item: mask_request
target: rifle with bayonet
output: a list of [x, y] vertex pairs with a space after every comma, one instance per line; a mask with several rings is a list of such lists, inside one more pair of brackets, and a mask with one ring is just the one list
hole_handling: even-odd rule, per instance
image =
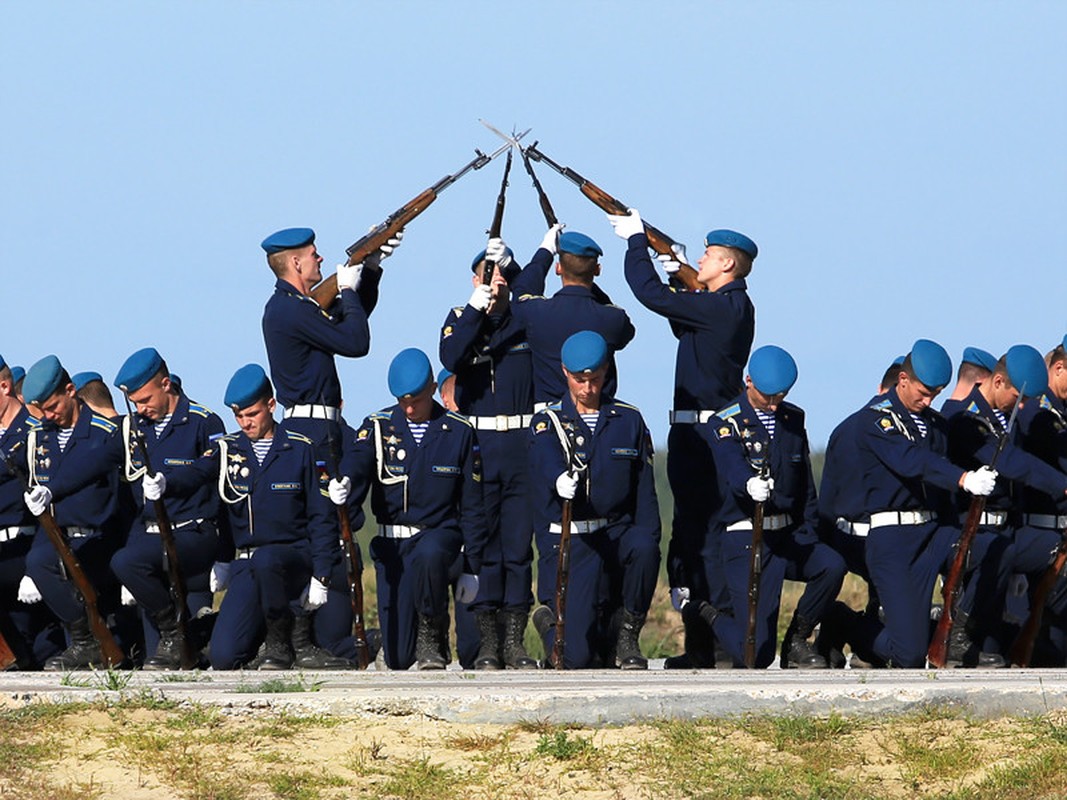
[[[36, 515], [37, 521], [48, 537], [59, 557], [66, 573], [82, 599], [90, 629], [101, 649], [102, 655], [108, 667], [119, 667], [126, 659], [99, 611], [97, 594], [72, 549], [66, 536], [56, 522], [51, 512], [45, 509], [40, 515]], [[21, 481], [24, 491], [29, 492], [30, 488], [26, 475], [17, 469], [11, 457], [11, 453], [1, 453], [6, 467], [10, 473]], [[20, 442], [11, 452], [25, 444]]]
[[[509, 147], [506, 159], [505, 167], [499, 193], [496, 202], [493, 219], [487, 233], [490, 239], [499, 238], [501, 234], [503, 218], [505, 207], [507, 184], [513, 157], [513, 148]], [[498, 263], [487, 258], [483, 271], [482, 279], [483, 285], [491, 285], [493, 275]]]
[[[765, 504], [762, 500], [755, 503], [752, 521], [751, 549], [749, 570], [747, 620], [743, 657], [746, 668], [754, 669], [756, 661], [756, 651], [759, 591], [763, 565], [762, 556], [764, 517]], [[759, 477], [766, 479], [768, 472], [765, 459], [758, 467]]]
[[[583, 194], [606, 213], [617, 215], [627, 215], [630, 208], [570, 168], [560, 165], [538, 150], [535, 143], [523, 149], [524, 154], [536, 161], [543, 162], [561, 175], [577, 185]], [[698, 271], [687, 263], [684, 246], [645, 221], [644, 226], [651, 248], [658, 253], [668, 255], [680, 263], [679, 269], [673, 277], [687, 289], [697, 291], [704, 288], [697, 280]]]
[[[570, 553], [573, 501], [563, 498], [561, 510], [561, 531], [557, 564], [555, 637], [550, 662], [557, 670], [564, 670], [565, 630], [567, 593], [569, 585]], [[567, 473], [579, 473], [584, 469], [577, 456], [577, 444], [572, 433], [567, 431]]]
[[1064, 531], [1051, 562], [1032, 592], [1029, 615], [1011, 647], [1009, 653], [1010, 662], [1021, 667], [1029, 667], [1032, 657], [1036, 638], [1041, 627], [1042, 618], [1048, 598], [1061, 576], [1067, 563], [1067, 531]]
[[[180, 666], [183, 670], [196, 668], [199, 662], [199, 658], [191, 642], [188, 626], [187, 590], [181, 570], [177, 546], [169, 514], [164, 501], [161, 497], [152, 501], [157, 521], [170, 590], [171, 600], [174, 607], [178, 639], [180, 644]], [[128, 393], [123, 392], [128, 412], [129, 429], [136, 442], [146, 474], [151, 476], [155, 474], [151, 464], [143, 432], [138, 427]]]
[[[410, 222], [426, 210], [437, 198], [439, 194], [470, 171], [480, 169], [511, 147], [510, 143], [487, 155], [476, 149], [476, 157], [456, 172], [444, 177], [391, 214], [381, 223], [346, 249], [348, 265], [353, 265], [364, 261], [392, 238]], [[324, 280], [310, 291], [311, 298], [323, 308], [328, 308], [334, 301], [338, 293], [337, 279], [335, 274]], [[520, 139], [529, 131], [523, 131], [514, 138]]]

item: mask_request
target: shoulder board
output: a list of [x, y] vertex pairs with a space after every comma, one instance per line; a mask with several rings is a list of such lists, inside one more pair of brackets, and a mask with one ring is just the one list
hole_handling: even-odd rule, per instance
[[462, 423], [469, 427], [473, 427], [467, 417], [452, 411], [446, 411], [446, 416], [452, 419]]
[[524, 294], [518, 298], [519, 301], [538, 300], [542, 300], [546, 299], [544, 295]]
[[740, 403], [734, 403], [734, 404], [723, 409], [717, 412], [716, 416], [725, 419], [735, 416], [740, 413]]
[[392, 415], [391, 409], [387, 409], [371, 413], [368, 418], [371, 419], [390, 419]]
[[94, 413], [91, 420], [91, 425], [110, 433], [114, 432], [118, 426], [106, 418]]
[[39, 430], [42, 426], [41, 421], [32, 416], [28, 416], [26, 420], [26, 424], [28, 428], [35, 430]]
[[1046, 394], [1042, 394], [1040, 398], [1040, 408], [1048, 410], [1052, 408], [1052, 405]]
[[458, 307], [453, 307], [452, 311], [457, 318], [462, 316], [464, 309], [463, 305]]
[[869, 406], [870, 409], [881, 412], [888, 412], [891, 408], [891, 402], [888, 398], [883, 400]]
[[289, 439], [301, 442], [310, 445], [314, 445], [314, 442], [306, 436], [300, 433], [287, 429], [286, 432]]
[[215, 414], [212, 410], [201, 404], [191, 402], [189, 406], [190, 412], [206, 418]]
[[640, 413], [640, 410], [635, 406], [628, 403], [623, 402], [619, 401], [615, 401], [614, 404], [617, 407], [631, 410]]
[[976, 402], [972, 401], [966, 408], [966, 412], [972, 414], [977, 415], [981, 413]]

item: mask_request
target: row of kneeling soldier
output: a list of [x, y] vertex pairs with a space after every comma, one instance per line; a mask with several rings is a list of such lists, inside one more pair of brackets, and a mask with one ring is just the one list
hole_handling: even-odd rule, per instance
[[[123, 414], [99, 373], [70, 374], [55, 355], [22, 370], [0, 360], [0, 606], [0, 659], [7, 668], [61, 670], [128, 663], [150, 668], [350, 669], [376, 656], [379, 669], [443, 669], [452, 659], [449, 608], [453, 606], [458, 660], [465, 669], [538, 668], [524, 641], [531, 622], [552, 667], [647, 669], [639, 640], [660, 575], [661, 532], [650, 433], [640, 411], [624, 401], [614, 355], [636, 335], [628, 315], [597, 286], [602, 250], [591, 237], [553, 225], [525, 268], [498, 237], [471, 261], [471, 298], [448, 312], [439, 337], [440, 374], [422, 348], [402, 348], [389, 365], [387, 388], [396, 402], [348, 425], [334, 357], [366, 355], [385, 259], [402, 243], [398, 235], [361, 264], [338, 266], [336, 296], [324, 308], [310, 296], [323, 275], [312, 229], [279, 230], [261, 243], [277, 282], [262, 319], [270, 372], [253, 363], [237, 369], [224, 392], [238, 431], [188, 395], [159, 352], [149, 346], [130, 355], [112, 381], [127, 405]], [[685, 627], [685, 652], [666, 659], [666, 668], [788, 667], [1065, 665], [1067, 653], [1063, 531], [1067, 525], [1067, 338], [1046, 355], [1020, 344], [998, 358], [974, 347], [965, 350], [952, 395], [938, 414], [931, 404], [954, 377], [950, 357], [939, 344], [922, 338], [885, 370], [878, 392], [833, 430], [817, 492], [803, 410], [785, 400], [799, 375], [793, 356], [775, 344], [755, 348], [755, 314], [745, 284], [759, 250], [749, 237], [728, 229], [710, 231], [695, 269], [700, 291], [679, 285], [680, 257], [659, 256], [666, 280], [658, 275], [640, 215], [634, 210], [608, 219], [627, 244], [624, 276], [638, 301], [667, 320], [678, 345], [667, 462], [674, 512], [665, 562], [671, 599]], [[345, 549], [346, 531], [362, 528], [367, 497], [378, 529], [368, 548], [376, 572], [378, 629], [363, 629], [360, 551]], [[805, 584], [782, 642], [777, 637], [783, 581]], [[855, 610], [837, 599], [849, 571], [868, 583], [868, 604]], [[932, 599], [940, 577], [945, 587], [940, 622]], [[549, 296], [545, 284], [553, 266], [562, 286]]]

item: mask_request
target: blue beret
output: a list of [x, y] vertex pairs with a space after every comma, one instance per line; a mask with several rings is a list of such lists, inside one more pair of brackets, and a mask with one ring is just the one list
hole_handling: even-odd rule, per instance
[[578, 332], [570, 336], [563, 344], [561, 348], [561, 360], [564, 367], [571, 373], [578, 373], [595, 371], [604, 365], [608, 357], [608, 347], [604, 338], [598, 333], [586, 330]]
[[928, 388], [935, 389], [943, 387], [951, 380], [952, 370], [951, 359], [943, 347], [935, 342], [929, 340], [921, 339], [915, 342], [910, 354], [912, 369], [917, 379]]
[[593, 239], [581, 233], [568, 231], [561, 234], [558, 240], [558, 252], [588, 257], [603, 255], [603, 251]]
[[709, 232], [705, 238], [705, 247], [716, 246], [722, 246], [737, 249], [747, 253], [752, 259], [756, 258], [758, 251], [757, 246], [753, 240], [741, 233], [726, 229], [717, 229]]
[[19, 366], [11, 366], [12, 380], [15, 385], [21, 380], [25, 379], [26, 371], [23, 367]]
[[72, 376], [71, 379], [76, 391], [80, 391], [87, 383], [94, 381], [103, 381], [102, 375], [94, 371], [83, 371]]
[[891, 366], [899, 366], [903, 364], [906, 359], [907, 355], [899, 355], [891, 362]]
[[127, 393], [136, 391], [146, 384], [160, 369], [163, 365], [163, 359], [155, 348], [149, 347], [137, 351], [128, 358], [120, 368], [114, 382], [115, 387]]
[[[476, 270], [478, 266], [486, 257], [486, 250], [482, 249], [474, 258], [471, 264], [471, 268], [472, 272]], [[514, 258], [514, 254], [510, 247], [505, 247], [505, 257], [509, 257]]]
[[237, 370], [228, 383], [224, 397], [224, 404], [235, 411], [239, 411], [252, 405], [264, 397], [270, 397], [273, 392], [272, 385], [263, 368], [257, 364], [250, 363]]
[[6, 362], [3, 357], [4, 356], [0, 355], [0, 369], [2, 369], [5, 365], [6, 367]]
[[64, 369], [58, 358], [54, 355], [50, 355], [41, 359], [31, 366], [26, 375], [23, 386], [23, 395], [26, 403], [39, 403], [48, 398], [60, 388], [60, 382], [64, 374]]
[[1036, 397], [1047, 391], [1048, 387], [1048, 368], [1042, 355], [1032, 346], [1021, 344], [1010, 347], [1005, 356], [1005, 364], [1009, 378], [1012, 384], [1023, 396]]
[[1061, 345], [1066, 351], [1067, 349], [1067, 335], [1065, 335], [1061, 343]]
[[174, 373], [170, 373], [169, 376], [172, 385], [176, 391], [181, 391], [182, 381], [180, 376]]
[[788, 392], [794, 384], [798, 375], [797, 366], [792, 356], [782, 348], [772, 345], [766, 345], [753, 352], [749, 360], [748, 373], [755, 387], [765, 395], [775, 395]]
[[983, 368], [991, 372], [995, 369], [997, 362], [997, 358], [987, 351], [974, 347], [966, 347], [963, 352], [962, 363], [969, 363]]
[[429, 360], [425, 353], [416, 348], [407, 348], [396, 355], [389, 366], [388, 375], [388, 387], [391, 394], [397, 398], [420, 393], [432, 380], [432, 368]]
[[446, 368], [442, 368], [439, 372], [437, 376], [437, 383], [441, 385], [449, 378], [453, 376], [453, 373]]
[[273, 233], [261, 242], [262, 249], [269, 255], [287, 250], [306, 246], [313, 243], [315, 239], [315, 231], [309, 228], [287, 228]]

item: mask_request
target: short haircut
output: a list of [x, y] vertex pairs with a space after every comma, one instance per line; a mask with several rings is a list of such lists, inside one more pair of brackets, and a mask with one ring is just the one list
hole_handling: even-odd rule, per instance
[[592, 284], [596, 274], [596, 268], [599, 262], [597, 256], [581, 256], [565, 252], [559, 254], [559, 261], [562, 273], [568, 278], [588, 285]]
[[748, 276], [752, 270], [754, 261], [751, 255], [744, 251], [736, 248], [728, 247], [728, 249], [735, 262], [733, 273], [736, 279], [742, 279]]
[[287, 262], [290, 252], [289, 250], [285, 250], [267, 255], [267, 262], [269, 267], [276, 276], [280, 278], [285, 274], [287, 266]]
[[106, 407], [114, 407], [112, 395], [106, 384], [101, 380], [93, 380], [84, 384], [81, 389], [77, 391], [77, 396], [91, 406]]
[[887, 391], [896, 386], [901, 368], [901, 363], [893, 363], [888, 368], [883, 375], [880, 385], [881, 391]]
[[1058, 363], [1067, 361], [1067, 352], [1062, 344], [1058, 345], [1046, 355], [1045, 362], [1050, 369]]
[[981, 382], [986, 379], [991, 375], [991, 371], [980, 365], [969, 362], [961, 362], [957, 372], [957, 380], [973, 383]]
[[0, 381], [6, 380], [13, 383], [12, 379], [13, 377], [10, 367], [5, 364], [4, 366], [0, 367]]
[[1006, 365], [1006, 355], [999, 358], [992, 373], [986, 373], [992, 375], [1001, 375], [1011, 386], [1012, 382]]

